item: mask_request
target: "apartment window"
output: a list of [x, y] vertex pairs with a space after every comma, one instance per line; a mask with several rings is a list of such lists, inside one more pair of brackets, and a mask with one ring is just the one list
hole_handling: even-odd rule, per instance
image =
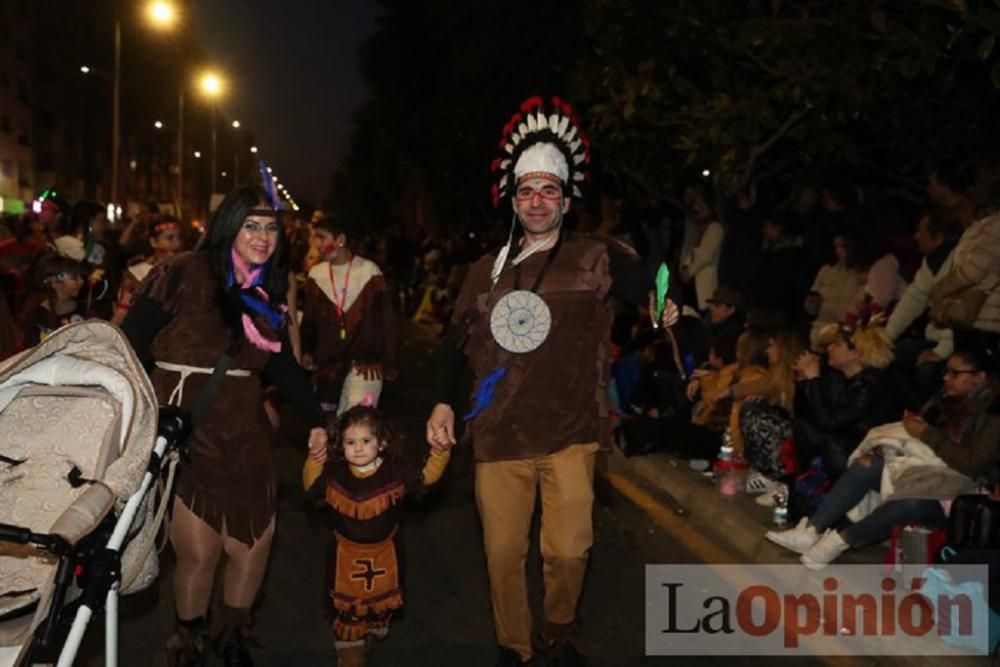
[[18, 136], [17, 140], [20, 145], [25, 146], [31, 146], [31, 139], [29, 129], [26, 123], [22, 122], [19, 122], [19, 127]]
[[27, 188], [31, 186], [29, 178], [30, 170], [28, 163], [21, 162], [19, 168], [19, 172], [18, 177], [19, 186], [23, 188]]
[[42, 151], [38, 156], [36, 162], [36, 166], [39, 171], [49, 171], [55, 169], [55, 163], [52, 151]]

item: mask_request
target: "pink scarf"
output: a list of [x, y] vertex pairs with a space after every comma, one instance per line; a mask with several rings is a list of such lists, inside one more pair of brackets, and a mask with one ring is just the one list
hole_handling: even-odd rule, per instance
[[[246, 276], [241, 285], [242, 289], [254, 289], [263, 300], [269, 301], [269, 294], [259, 286], [254, 285], [262, 270], [262, 266], [251, 268], [233, 248], [231, 253], [234, 269], [234, 276], [238, 281], [240, 276]], [[245, 335], [249, 342], [259, 349], [274, 353], [280, 352], [282, 344], [278, 341], [271, 341], [265, 338], [259, 331], [248, 314], [244, 312], [241, 319]], [[287, 307], [282, 304], [281, 309], [286, 312]]]

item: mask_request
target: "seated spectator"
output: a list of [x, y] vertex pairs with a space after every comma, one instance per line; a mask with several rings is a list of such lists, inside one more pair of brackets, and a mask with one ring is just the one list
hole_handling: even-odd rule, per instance
[[859, 268], [863, 271], [864, 283], [861, 297], [848, 312], [843, 320], [850, 324], [860, 321], [866, 321], [877, 315], [883, 314], [888, 316], [892, 311], [907, 287], [907, 283], [900, 273], [900, 264], [895, 255], [886, 252], [876, 244], [872, 244], [859, 254]]
[[953, 335], [950, 328], [942, 327], [930, 322], [920, 334], [914, 337], [905, 337], [904, 333], [924, 314], [928, 305], [928, 294], [938, 279], [950, 270], [952, 252], [962, 232], [961, 224], [955, 216], [944, 208], [932, 210], [920, 217], [914, 237], [923, 259], [912, 283], [908, 286], [889, 318], [886, 327], [887, 333], [895, 343], [897, 360], [908, 369], [914, 369], [913, 378], [916, 385], [916, 394], [925, 400], [936, 391], [940, 384], [940, 377], [945, 361], [953, 350]]
[[845, 230], [841, 230], [834, 235], [833, 242], [834, 260], [820, 269], [815, 278], [805, 302], [806, 315], [813, 318], [809, 337], [813, 345], [817, 343], [820, 330], [831, 324], [838, 324], [844, 320], [848, 312], [863, 299], [865, 280], [857, 246], [852, 234]]
[[[1000, 403], [996, 389], [990, 385], [988, 358], [982, 351], [958, 351], [947, 362], [943, 392], [926, 405], [919, 415], [905, 414], [901, 425], [910, 440], [901, 449], [877, 444], [869, 452], [855, 458], [848, 470], [824, 497], [813, 517], [802, 519], [796, 527], [785, 531], [767, 533], [768, 540], [802, 555], [801, 561], [812, 569], [820, 569], [850, 548], [857, 548], [888, 539], [894, 527], [917, 523], [931, 528], [943, 526], [946, 519], [940, 500], [952, 500], [968, 487], [977, 485], [991, 490], [997, 484], [997, 462], [1000, 455]], [[833, 528], [871, 492], [882, 490], [883, 470], [888, 467], [895, 499], [882, 499], [873, 511], [843, 530]], [[922, 457], [903, 453], [907, 449], [924, 452]], [[913, 462], [903, 461], [908, 456], [915, 458]]]
[[707, 332], [709, 338], [721, 334], [731, 335], [735, 339], [744, 329], [743, 299], [738, 291], [724, 287], [718, 287], [707, 301], [708, 313]]
[[79, 262], [53, 253], [40, 258], [35, 271], [35, 290], [29, 297], [19, 319], [22, 347], [26, 348], [35, 346], [58, 328], [72, 322], [81, 321], [89, 316], [85, 309], [85, 303], [77, 298], [84, 282], [83, 267]]
[[852, 327], [847, 325], [830, 325], [821, 331], [820, 342], [827, 351], [827, 368], [823, 368], [817, 355], [808, 351], [801, 354], [795, 363], [794, 368], [800, 380], [796, 385], [796, 412], [794, 422], [794, 445], [800, 469], [807, 469], [814, 457], [821, 457], [825, 474], [834, 480], [846, 471], [848, 456], [871, 428], [890, 421], [891, 401], [881, 382], [882, 371], [893, 359], [893, 347], [880, 317], [870, 322]]
[[723, 443], [723, 435], [729, 424], [731, 412], [732, 400], [728, 395], [728, 389], [735, 379], [739, 366], [736, 360], [736, 337], [728, 334], [718, 334], [710, 340], [708, 368], [696, 370], [687, 388], [687, 398], [694, 403], [689, 431], [685, 436], [687, 456], [708, 461], [716, 458]]
[[736, 357], [738, 366], [734, 382], [729, 389], [728, 394], [733, 400], [730, 412], [729, 431], [731, 443], [735, 455], [743, 457], [745, 448], [739, 425], [739, 416], [746, 397], [752, 395], [752, 388], [759, 386], [761, 380], [766, 379], [768, 337], [764, 333], [754, 330], [746, 330], [737, 341]]
[[747, 488], [748, 493], [762, 493], [768, 491], [778, 479], [794, 473], [794, 469], [786, 470], [781, 455], [781, 446], [791, 437], [795, 387], [794, 365], [804, 346], [796, 334], [789, 330], [770, 337], [766, 348], [767, 362], [767, 373], [755, 382], [746, 382], [734, 387], [733, 394], [737, 400], [747, 399], [738, 415], [737, 427], [746, 448], [745, 456], [755, 471], [748, 479]]

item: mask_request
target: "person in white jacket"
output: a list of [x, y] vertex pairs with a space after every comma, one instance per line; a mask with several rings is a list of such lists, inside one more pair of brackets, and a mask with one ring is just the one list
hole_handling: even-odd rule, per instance
[[701, 187], [689, 186], [684, 193], [684, 203], [690, 213], [693, 223], [687, 227], [680, 265], [682, 281], [686, 283], [693, 281], [698, 311], [706, 311], [709, 301], [718, 286], [718, 265], [725, 231], [721, 223], [716, 220], [707, 190]]
[[[957, 217], [946, 209], [939, 208], [928, 212], [920, 218], [914, 238], [924, 258], [912, 282], [906, 289], [889, 318], [886, 329], [890, 337], [895, 341], [928, 309], [928, 295], [937, 281], [949, 271], [952, 265], [952, 252], [962, 232], [962, 226]], [[928, 324], [924, 332], [924, 340], [920, 342], [922, 349], [914, 355], [918, 381], [924, 389], [922, 393], [929, 396], [940, 383], [940, 367], [954, 349], [952, 329], [939, 326], [932, 322]], [[929, 387], [923, 387], [922, 380], [932, 380]], [[897, 345], [897, 358], [910, 355], [901, 355]]]

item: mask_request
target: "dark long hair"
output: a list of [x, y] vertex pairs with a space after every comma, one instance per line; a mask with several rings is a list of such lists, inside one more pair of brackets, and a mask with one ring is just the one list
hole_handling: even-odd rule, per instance
[[[218, 295], [218, 301], [225, 321], [233, 334], [235, 344], [241, 340], [242, 328], [240, 321], [243, 309], [239, 296], [240, 285], [228, 285], [228, 276], [231, 264], [231, 254], [233, 243], [248, 216], [255, 209], [271, 209], [271, 204], [264, 189], [256, 184], [235, 189], [226, 196], [212, 217], [205, 250], [209, 255]], [[274, 308], [285, 302], [288, 287], [287, 274], [287, 253], [284, 233], [280, 230], [276, 240], [276, 247], [263, 276], [260, 287], [267, 292], [271, 304]], [[282, 223], [281, 212], [276, 212], [279, 227]]]

